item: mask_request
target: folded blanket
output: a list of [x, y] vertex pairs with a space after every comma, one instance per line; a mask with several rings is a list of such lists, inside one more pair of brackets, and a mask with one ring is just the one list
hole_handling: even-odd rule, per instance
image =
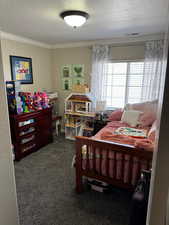
[[112, 134], [112, 132], [108, 131], [106, 131], [102, 133], [101, 136], [101, 140], [111, 141], [124, 144], [134, 145], [135, 141], [133, 138], [123, 135], [117, 134]]

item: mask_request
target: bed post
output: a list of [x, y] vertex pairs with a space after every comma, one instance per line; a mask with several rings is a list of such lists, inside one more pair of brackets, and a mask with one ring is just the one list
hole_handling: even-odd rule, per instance
[[82, 170], [82, 145], [80, 139], [79, 140], [76, 136], [76, 161], [75, 166], [76, 170], [75, 168], [76, 172], [76, 192], [79, 193], [83, 192], [82, 174], [81, 172]]

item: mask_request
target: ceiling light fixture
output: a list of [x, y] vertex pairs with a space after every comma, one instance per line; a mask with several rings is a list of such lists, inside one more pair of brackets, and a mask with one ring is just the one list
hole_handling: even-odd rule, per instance
[[89, 14], [85, 12], [76, 10], [73, 10], [69, 11], [65, 11], [60, 14], [60, 17], [70, 26], [76, 28], [81, 26], [86, 22], [89, 17]]

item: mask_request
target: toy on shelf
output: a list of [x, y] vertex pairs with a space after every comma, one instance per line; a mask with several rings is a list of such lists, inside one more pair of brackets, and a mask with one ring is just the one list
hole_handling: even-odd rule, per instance
[[43, 93], [41, 93], [42, 98], [42, 102], [41, 105], [42, 103], [42, 108], [49, 108], [49, 99], [46, 93], [44, 91]]
[[22, 108], [22, 104], [21, 99], [19, 96], [19, 94], [21, 90], [20, 83], [19, 81], [6, 81], [6, 87], [7, 97], [8, 103], [9, 113], [14, 114], [19, 114], [23, 112]]
[[25, 113], [29, 112], [28, 107], [26, 104], [26, 97], [23, 93], [22, 91], [20, 94], [20, 95], [22, 102], [22, 106], [24, 114]]
[[16, 108], [17, 114], [19, 114], [23, 113], [23, 103], [20, 96], [16, 96], [15, 98], [16, 102]]
[[49, 100], [49, 104], [52, 108], [52, 115], [54, 116], [58, 115], [58, 93], [56, 92], [47, 92], [47, 95]]
[[38, 110], [42, 110], [41, 101], [41, 97], [38, 91], [37, 94], [35, 91], [34, 96], [34, 100], [33, 100], [35, 108]]
[[87, 84], [82, 85], [80, 84], [76, 84], [74, 85], [73, 86], [72, 91], [76, 93], [89, 93], [89, 88]]
[[29, 111], [30, 112], [37, 110], [40, 110], [45, 109], [50, 107], [49, 104], [49, 100], [47, 94], [44, 92], [37, 92], [37, 93], [35, 92], [34, 94], [30, 93], [22, 92], [22, 96], [24, 96], [23, 100], [25, 103], [25, 112]]
[[86, 94], [77, 93], [73, 93], [71, 94], [66, 98], [65, 105], [65, 112], [70, 112], [74, 113], [72, 112], [81, 113], [89, 113], [91, 110], [91, 105], [92, 101], [90, 97]]
[[28, 93], [27, 96], [27, 102], [28, 110], [31, 112], [36, 110], [35, 106], [33, 104], [33, 94], [32, 93]]
[[30, 93], [23, 93], [25, 96], [24, 101], [25, 99], [26, 107], [26, 113], [27, 111], [32, 112], [36, 110], [36, 109], [33, 104], [33, 95]]

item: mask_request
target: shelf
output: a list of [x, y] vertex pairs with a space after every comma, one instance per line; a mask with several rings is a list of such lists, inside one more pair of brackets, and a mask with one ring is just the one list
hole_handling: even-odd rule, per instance
[[91, 101], [83, 100], [69, 100], [66, 102], [71, 102], [84, 103], [91, 103]]
[[76, 128], [81, 126], [81, 124], [65, 124], [65, 127]]
[[58, 99], [57, 97], [51, 98], [49, 96], [49, 103], [55, 101], [59, 100]]
[[66, 115], [72, 115], [76, 116], [89, 117], [93, 117], [94, 118], [95, 117], [95, 113], [84, 113], [70, 112], [65, 112]]
[[94, 129], [95, 128], [85, 127], [82, 129], [89, 131], [93, 131]]
[[73, 140], [74, 142], [75, 138], [74, 137], [66, 136], [65, 138], [69, 140]]

